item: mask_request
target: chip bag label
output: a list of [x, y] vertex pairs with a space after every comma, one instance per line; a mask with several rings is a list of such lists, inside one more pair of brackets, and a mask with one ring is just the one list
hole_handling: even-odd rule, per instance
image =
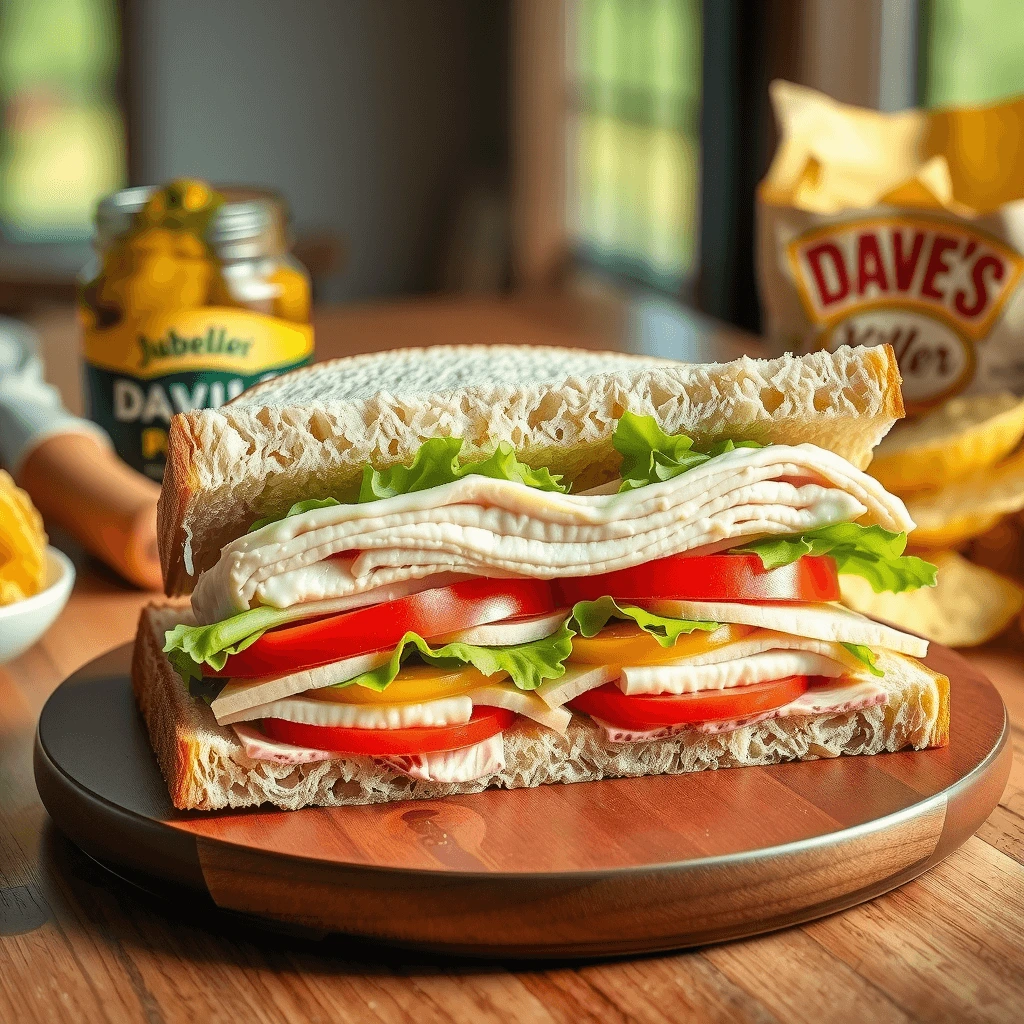
[[[892, 344], [899, 361], [908, 415], [927, 411], [955, 394], [1012, 390], [1024, 395], [1024, 293], [1020, 290], [1024, 262], [1024, 181], [1008, 180], [1002, 192], [1014, 197], [992, 209], [976, 209], [996, 201], [988, 181], [983, 197], [970, 192], [970, 175], [981, 171], [957, 166], [954, 157], [934, 152], [938, 132], [933, 120], [950, 112], [885, 115], [843, 106], [814, 91], [775, 82], [771, 93], [784, 140], [758, 195], [759, 282], [768, 335], [777, 349], [801, 352], [844, 345]], [[1024, 103], [1007, 106], [1024, 128]], [[945, 137], [955, 142], [966, 129], [956, 121], [957, 132], [946, 126]]]

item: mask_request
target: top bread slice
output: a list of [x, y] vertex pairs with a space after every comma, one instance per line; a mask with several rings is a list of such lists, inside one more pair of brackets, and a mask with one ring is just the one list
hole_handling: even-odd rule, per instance
[[809, 442], [838, 453], [862, 469], [870, 461], [872, 449], [903, 413], [898, 366], [890, 346], [848, 348], [766, 360], [745, 358], [722, 364], [689, 364], [635, 356], [552, 347], [479, 345], [400, 350], [333, 360], [289, 373], [254, 387], [220, 410], [198, 410], [173, 417], [158, 518], [161, 557], [167, 595], [189, 594], [200, 572], [215, 564], [222, 546], [243, 533], [255, 519], [282, 514], [297, 500], [324, 496], [352, 497], [367, 461], [380, 468], [409, 461], [422, 441], [437, 436], [461, 437], [467, 458], [490, 453], [499, 441], [511, 442], [524, 462], [562, 474], [580, 490], [615, 477], [620, 458], [611, 445], [615, 424], [625, 410], [655, 417], [666, 433], [686, 433], [704, 442], [726, 437], [787, 444]]

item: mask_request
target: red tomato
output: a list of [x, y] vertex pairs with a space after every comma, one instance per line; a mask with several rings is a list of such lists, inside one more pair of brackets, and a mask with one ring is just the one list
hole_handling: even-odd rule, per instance
[[475, 578], [444, 587], [425, 590], [398, 600], [268, 631], [247, 649], [229, 657], [221, 671], [203, 670], [207, 675], [245, 678], [297, 671], [396, 646], [406, 632], [413, 631], [427, 639], [474, 626], [524, 616], [543, 614], [555, 610], [548, 583], [543, 581]]
[[367, 729], [319, 726], [295, 723], [280, 719], [268, 718], [263, 720], [263, 728], [268, 737], [285, 743], [322, 750], [373, 756], [396, 756], [453, 750], [481, 742], [508, 728], [516, 716], [506, 709], [475, 707], [470, 722], [457, 726], [392, 729]]
[[647, 731], [675, 725], [742, 718], [781, 707], [791, 702], [805, 692], [809, 684], [807, 676], [790, 676], [783, 679], [712, 691], [701, 691], [679, 695], [625, 695], [614, 682], [584, 693], [569, 703], [571, 709], [589, 714], [618, 727], [635, 731]]
[[704, 601], [786, 601], [819, 602], [839, 600], [840, 594], [835, 561], [827, 556], [804, 556], [788, 565], [769, 570], [765, 569], [758, 554], [677, 555], [655, 560], [630, 568], [604, 574], [553, 581], [553, 589], [560, 604], [571, 605], [582, 600], [596, 600], [604, 596], [633, 601], [666, 599]]

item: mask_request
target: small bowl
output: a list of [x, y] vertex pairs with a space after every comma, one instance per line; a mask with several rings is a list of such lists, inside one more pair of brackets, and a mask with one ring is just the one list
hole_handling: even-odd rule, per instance
[[39, 640], [55, 620], [67, 602], [75, 581], [75, 568], [69, 558], [62, 552], [52, 546], [47, 547], [47, 586], [43, 591], [31, 597], [0, 608], [0, 665], [13, 660]]

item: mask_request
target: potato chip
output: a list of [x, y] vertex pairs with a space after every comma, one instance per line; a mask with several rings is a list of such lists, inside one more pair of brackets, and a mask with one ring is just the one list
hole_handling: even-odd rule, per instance
[[30, 595], [25, 592], [18, 583], [6, 580], [0, 577], [0, 606], [8, 605], [24, 599]]
[[934, 552], [930, 558], [938, 566], [938, 583], [936, 587], [904, 592], [876, 594], [867, 581], [859, 577], [846, 575], [840, 577], [843, 604], [855, 610], [919, 634], [933, 641], [954, 647], [968, 647], [982, 644], [1002, 632], [1024, 607], [1024, 590], [1012, 581], [990, 570], [974, 565], [953, 551]]
[[997, 466], [971, 474], [939, 490], [914, 493], [906, 501], [907, 509], [918, 526], [909, 539], [913, 548], [947, 548], [956, 547], [992, 529], [1004, 515], [1024, 510], [1024, 450]]
[[40, 516], [26, 493], [17, 487], [8, 473], [0, 469], [0, 606], [37, 594], [46, 584], [46, 549], [47, 539]]
[[869, 472], [889, 490], [898, 494], [943, 486], [971, 473], [993, 466], [1012, 452], [1024, 435], [1024, 400], [1008, 392], [952, 399], [935, 412], [918, 420], [898, 424], [877, 447]]

